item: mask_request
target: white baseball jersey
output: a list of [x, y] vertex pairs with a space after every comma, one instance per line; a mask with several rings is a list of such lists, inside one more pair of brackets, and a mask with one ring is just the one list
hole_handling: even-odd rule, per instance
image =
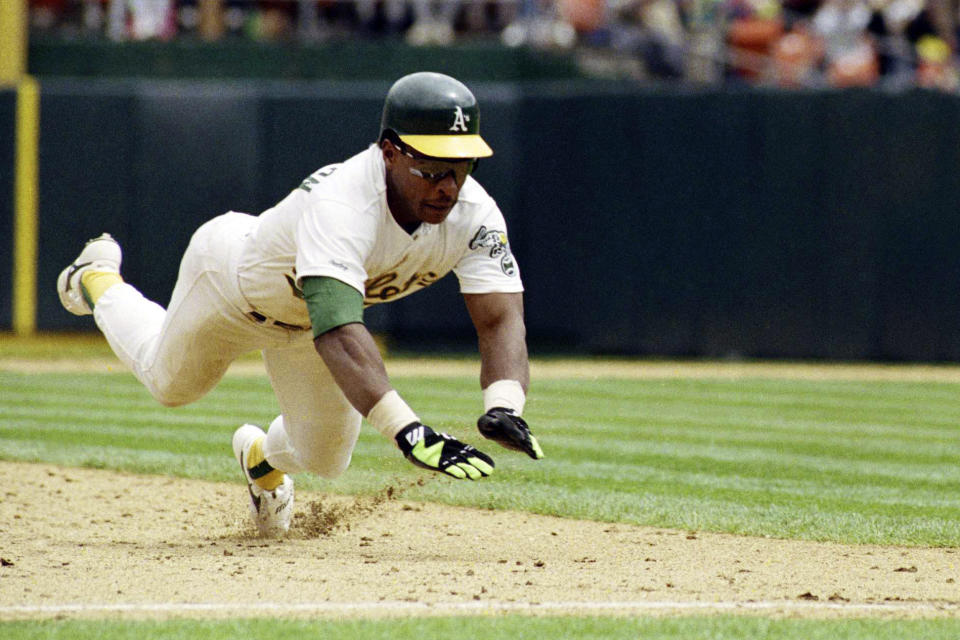
[[442, 224], [434, 225], [423, 223], [411, 236], [396, 223], [387, 206], [385, 172], [381, 149], [375, 145], [340, 164], [329, 165], [317, 171], [277, 205], [261, 214], [245, 246], [237, 273], [244, 298], [259, 312], [275, 320], [309, 328], [310, 320], [299, 286], [304, 276], [328, 276], [344, 282], [364, 294], [365, 305], [393, 301], [429, 286], [451, 271], [456, 272], [462, 293], [523, 292], [519, 270], [509, 248], [504, 218], [495, 202], [472, 177], [468, 177], [460, 191], [458, 201]]

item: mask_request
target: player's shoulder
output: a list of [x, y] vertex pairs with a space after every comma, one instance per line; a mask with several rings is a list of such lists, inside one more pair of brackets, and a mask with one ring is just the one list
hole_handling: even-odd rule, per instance
[[358, 210], [364, 210], [373, 202], [377, 201], [385, 186], [376, 169], [377, 158], [367, 149], [342, 162], [327, 165], [317, 170], [302, 182], [298, 190], [305, 192], [308, 200], [314, 203], [329, 202], [337, 202]]
[[458, 194], [458, 204], [455, 210], [456, 214], [447, 219], [458, 226], [474, 227], [479, 223], [489, 223], [490, 219], [502, 219], [502, 215], [497, 204], [492, 196], [483, 188], [481, 184], [469, 176]]
[[371, 178], [376, 174], [370, 172], [373, 158], [367, 149], [343, 161], [325, 165], [318, 169], [307, 178], [304, 183], [313, 192], [322, 193], [326, 190], [340, 188], [347, 184], [354, 187], [372, 182]]
[[468, 176], [459, 193], [459, 201], [472, 205], [487, 205], [493, 202], [493, 199], [482, 185], [472, 176]]
[[459, 191], [456, 210], [458, 218], [466, 220], [485, 217], [491, 213], [499, 211], [497, 204], [491, 195], [471, 176], [469, 176]]

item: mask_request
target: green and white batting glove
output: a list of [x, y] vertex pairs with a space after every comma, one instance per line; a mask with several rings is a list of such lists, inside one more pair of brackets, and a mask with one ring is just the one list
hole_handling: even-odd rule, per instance
[[459, 479], [475, 480], [493, 473], [494, 462], [490, 457], [471, 446], [463, 443], [445, 433], [436, 432], [431, 427], [415, 422], [406, 426], [396, 435], [395, 440], [407, 459], [416, 465], [434, 471], [441, 472]]
[[484, 437], [495, 441], [505, 448], [522, 452], [536, 460], [544, 457], [542, 449], [525, 421], [511, 409], [495, 407], [479, 418], [477, 425], [480, 432]]

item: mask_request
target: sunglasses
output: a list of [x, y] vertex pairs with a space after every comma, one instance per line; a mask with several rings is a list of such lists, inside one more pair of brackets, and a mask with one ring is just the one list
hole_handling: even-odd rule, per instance
[[439, 160], [418, 154], [409, 147], [402, 144], [396, 146], [402, 153], [414, 161], [414, 165], [408, 169], [411, 174], [436, 184], [445, 179], [448, 175], [452, 175], [457, 185], [461, 187], [467, 177], [475, 168], [478, 163], [477, 159], [456, 160], [452, 161]]

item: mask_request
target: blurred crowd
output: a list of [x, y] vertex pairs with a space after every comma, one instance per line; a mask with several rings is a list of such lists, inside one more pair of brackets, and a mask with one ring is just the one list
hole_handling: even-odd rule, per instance
[[187, 38], [216, 41], [232, 37], [269, 41], [321, 41], [332, 38], [401, 38], [410, 44], [442, 46], [474, 39], [494, 40], [510, 47], [575, 49], [596, 73], [615, 73], [653, 81], [684, 81], [703, 84], [745, 84], [784, 87], [919, 86], [954, 92], [960, 85], [957, 53], [960, 0], [30, 0], [32, 31], [66, 37], [101, 37], [118, 41]]

